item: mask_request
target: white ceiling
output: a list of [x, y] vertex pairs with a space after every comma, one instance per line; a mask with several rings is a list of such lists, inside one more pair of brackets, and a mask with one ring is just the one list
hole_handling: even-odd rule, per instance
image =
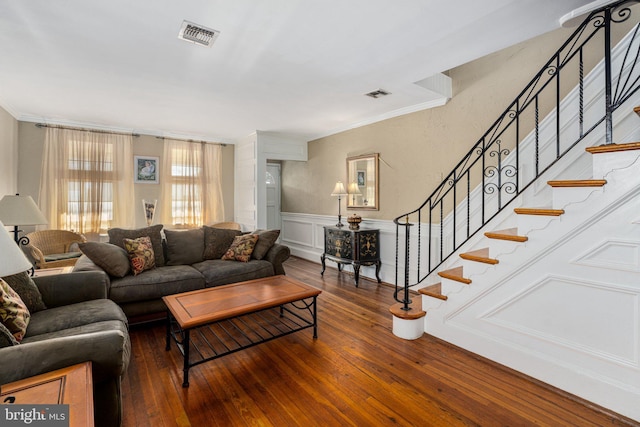
[[[560, 27], [558, 18], [592, 0], [160, 0], [118, 0], [98, 1], [76, 0], [0, 0], [0, 105], [20, 120], [116, 129], [159, 135], [232, 142], [257, 130], [283, 133], [309, 140], [366, 123], [427, 107], [440, 96], [414, 83], [487, 54]], [[221, 31], [216, 43], [209, 49], [177, 39], [183, 19]], [[375, 100], [363, 94], [381, 88], [393, 93]]]

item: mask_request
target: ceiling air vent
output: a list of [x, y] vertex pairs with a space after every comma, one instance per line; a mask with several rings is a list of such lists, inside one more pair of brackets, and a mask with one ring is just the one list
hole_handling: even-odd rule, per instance
[[378, 90], [373, 91], [365, 94], [365, 95], [376, 99], [380, 97], [390, 95], [391, 93], [382, 89], [378, 89]]
[[209, 47], [214, 43], [220, 32], [185, 20], [182, 24], [178, 37], [180, 39], [196, 44]]

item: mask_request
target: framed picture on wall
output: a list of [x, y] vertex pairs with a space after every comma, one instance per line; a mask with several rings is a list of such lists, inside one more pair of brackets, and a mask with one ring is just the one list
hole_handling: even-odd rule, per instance
[[357, 185], [360, 187], [366, 186], [366, 171], [364, 170], [357, 170]]
[[134, 182], [138, 183], [159, 184], [159, 157], [139, 156], [134, 156]]

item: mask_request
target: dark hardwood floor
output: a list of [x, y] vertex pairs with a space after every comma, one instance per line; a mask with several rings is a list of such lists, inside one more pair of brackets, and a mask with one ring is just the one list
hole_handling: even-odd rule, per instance
[[131, 363], [123, 383], [124, 426], [385, 426], [390, 425], [413, 426], [525, 426], [529, 425], [570, 426], [640, 425], [588, 403], [428, 335], [413, 341], [400, 340], [391, 333], [392, 318], [388, 311], [393, 302], [392, 287], [361, 279], [359, 289], [354, 286], [352, 276], [330, 268], [320, 277], [320, 265], [292, 257], [285, 265], [287, 274], [322, 290], [318, 299], [319, 337], [314, 341], [310, 328], [194, 367], [190, 372], [190, 388], [182, 388], [182, 358], [175, 346], [165, 352], [165, 327], [163, 322], [131, 326], [132, 352]]

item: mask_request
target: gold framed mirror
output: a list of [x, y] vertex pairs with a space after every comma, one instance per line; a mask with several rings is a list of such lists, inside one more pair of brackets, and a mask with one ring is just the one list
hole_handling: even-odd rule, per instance
[[347, 209], [370, 210], [379, 210], [379, 188], [378, 163], [379, 153], [353, 157], [347, 157], [347, 192], [349, 193], [347, 197]]

